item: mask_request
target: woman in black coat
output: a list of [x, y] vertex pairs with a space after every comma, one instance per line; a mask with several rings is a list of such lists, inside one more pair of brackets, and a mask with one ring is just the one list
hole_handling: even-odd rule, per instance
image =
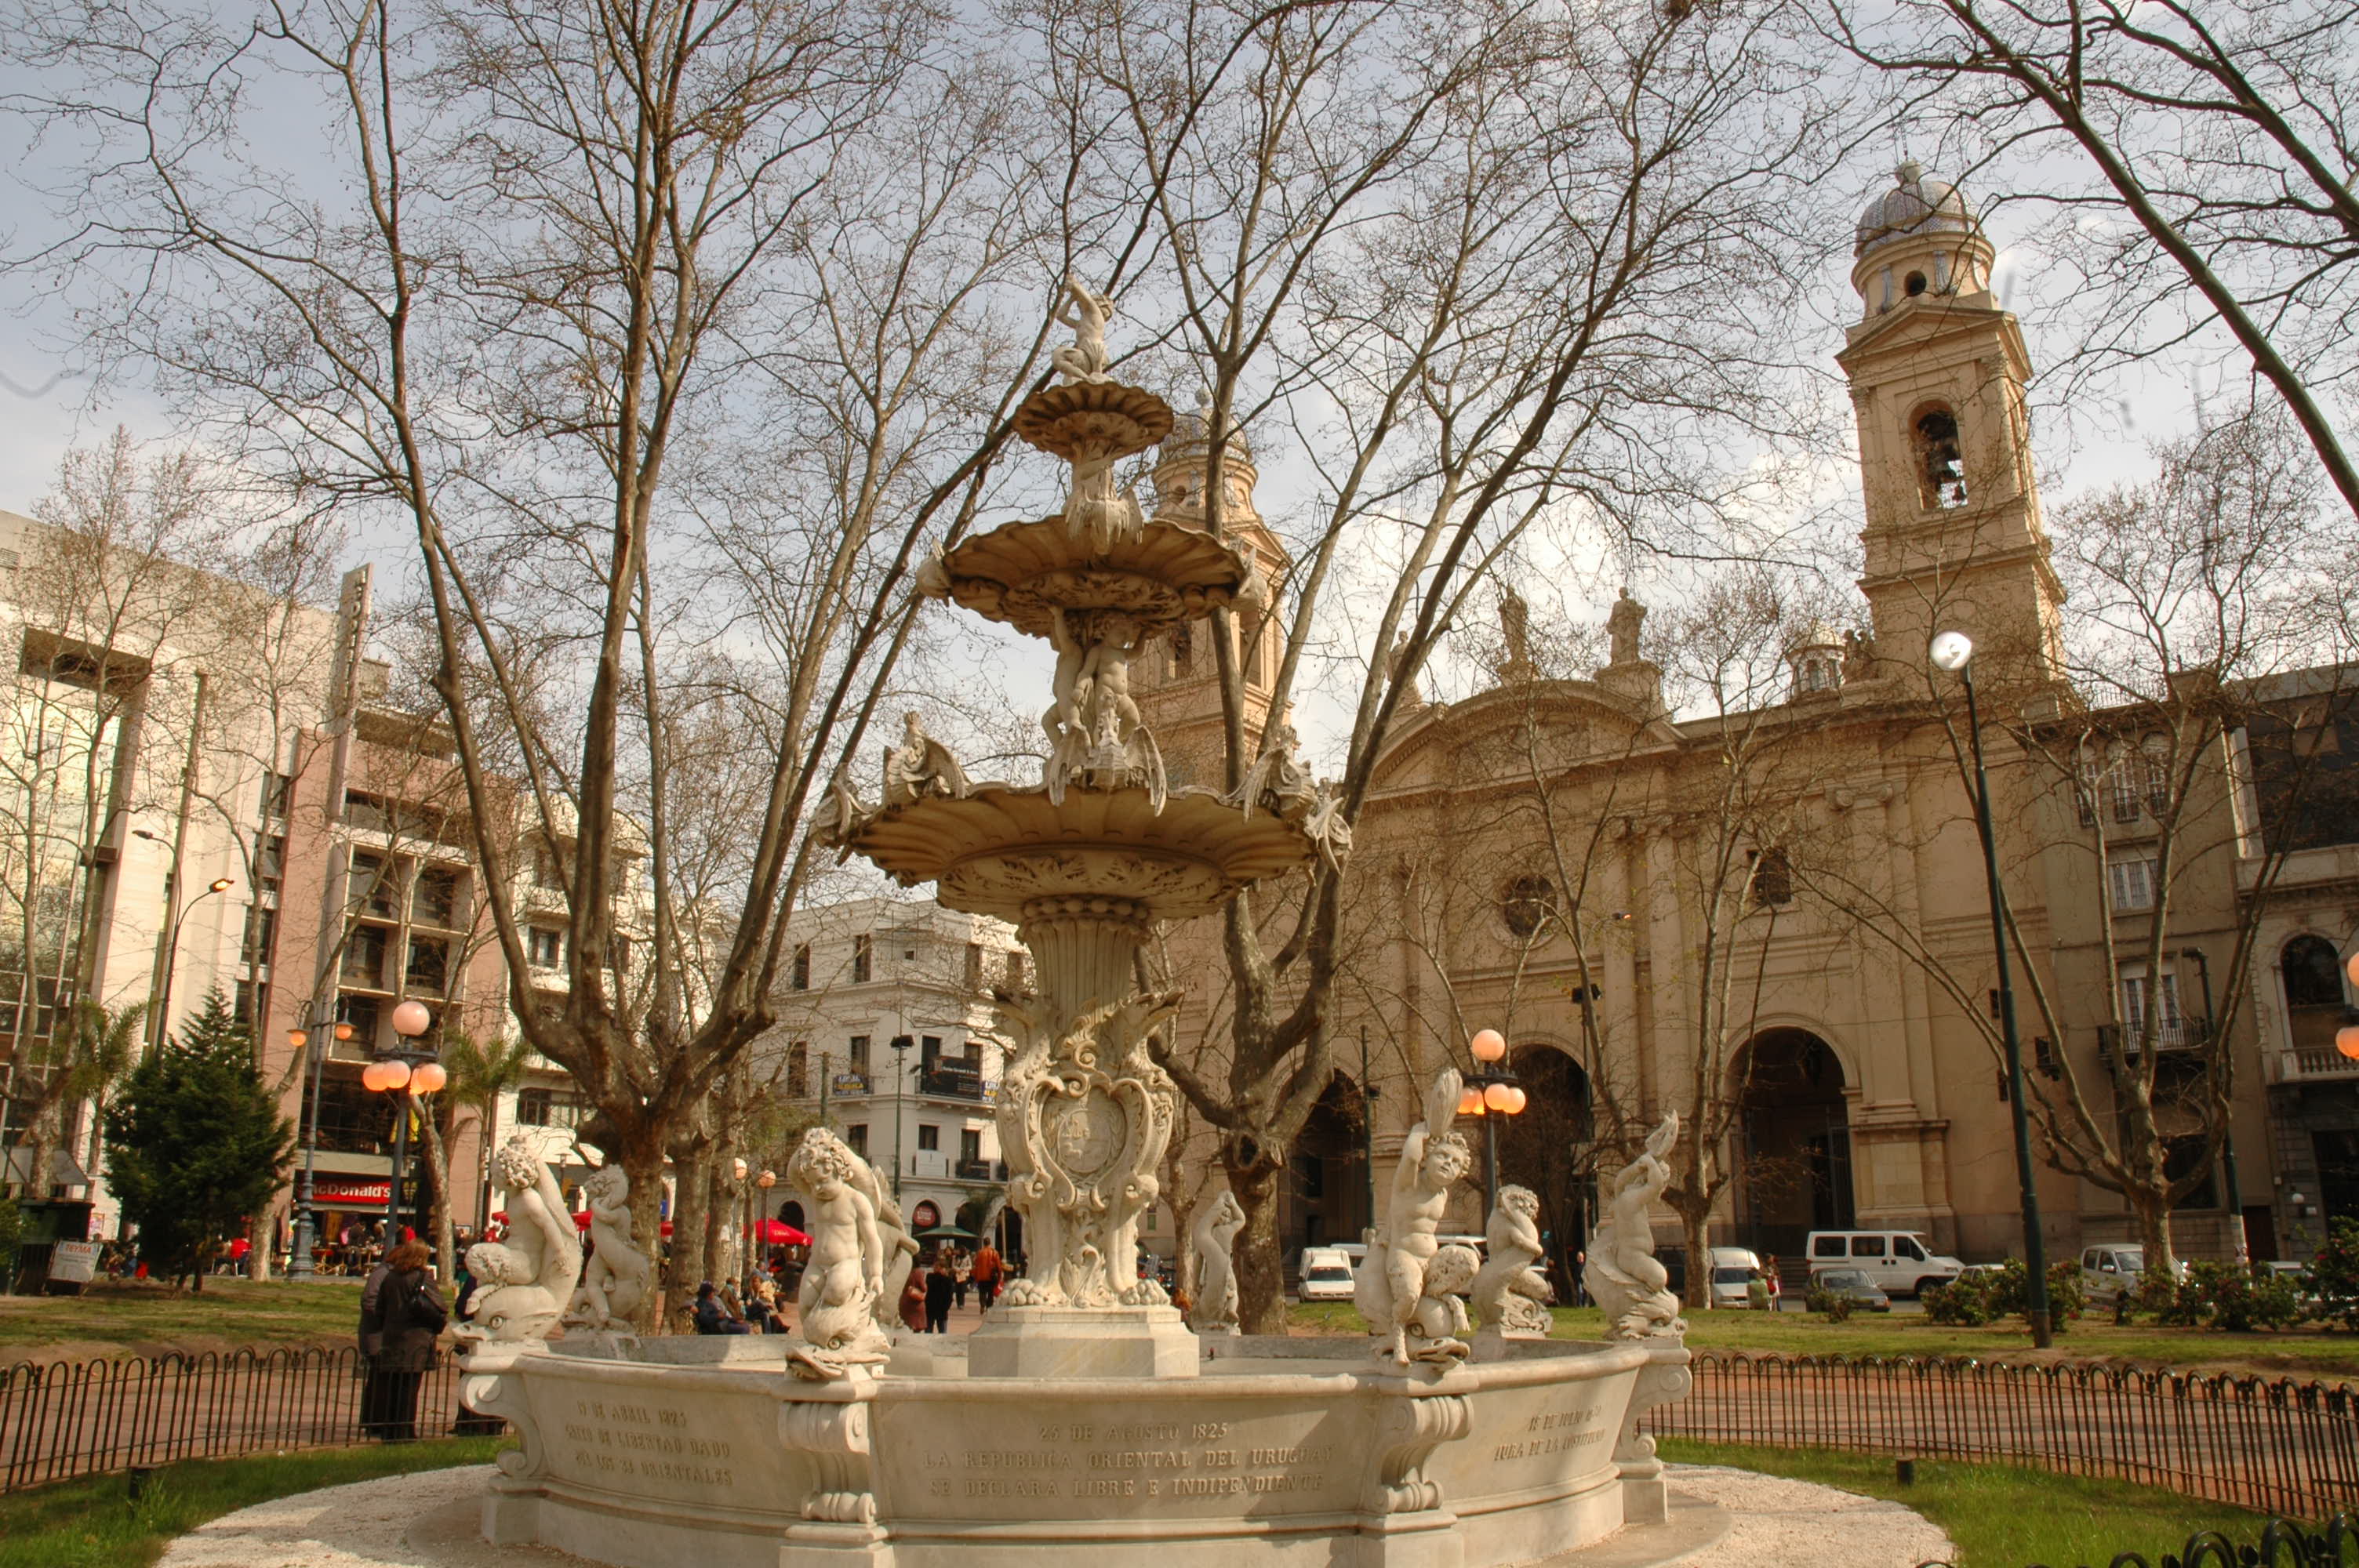
[[374, 1314], [364, 1305], [361, 1331], [364, 1346], [374, 1339], [363, 1406], [364, 1432], [388, 1442], [413, 1440], [417, 1435], [417, 1413], [421, 1379], [435, 1362], [437, 1339], [449, 1319], [438, 1287], [426, 1270], [430, 1252], [422, 1242], [408, 1241], [386, 1258], [387, 1272], [374, 1303]]
[[926, 1332], [945, 1335], [955, 1290], [955, 1281], [947, 1257], [938, 1257], [926, 1280], [925, 1299]]

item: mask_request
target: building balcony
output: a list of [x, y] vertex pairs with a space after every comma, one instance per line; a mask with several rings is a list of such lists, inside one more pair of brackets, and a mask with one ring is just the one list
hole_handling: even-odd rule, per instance
[[1007, 1178], [1007, 1168], [1004, 1162], [989, 1161], [959, 1161], [954, 1167], [954, 1173], [957, 1180], [975, 1182], [1005, 1182]]
[[[2211, 1039], [2211, 1021], [2200, 1017], [2166, 1020], [2154, 1030], [2151, 1039], [2157, 1049], [2165, 1052], [2195, 1050]], [[2110, 1069], [2117, 1060], [2135, 1061], [2144, 1047], [2147, 1037], [2142, 1030], [2125, 1031], [2113, 1025], [2098, 1025], [2096, 1031], [2100, 1061]]]
[[2359, 1062], [2344, 1056], [2332, 1046], [2312, 1046], [2280, 1050], [2267, 1054], [2271, 1082], [2276, 1083], [2359, 1079]]

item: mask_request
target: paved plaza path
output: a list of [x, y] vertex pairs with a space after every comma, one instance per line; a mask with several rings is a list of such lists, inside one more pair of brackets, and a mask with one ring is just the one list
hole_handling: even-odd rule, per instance
[[[383, 1478], [310, 1492], [232, 1513], [180, 1539], [167, 1551], [159, 1568], [584, 1568], [582, 1560], [544, 1548], [494, 1548], [474, 1539], [480, 1495], [494, 1468], [484, 1465]], [[1808, 1483], [1715, 1467], [1673, 1466], [1672, 1484], [1686, 1498], [1674, 1513], [1673, 1543], [1718, 1537], [1676, 1559], [1686, 1568], [1800, 1568], [1836, 1563], [1847, 1568], [1907, 1568], [1952, 1558], [1953, 1548], [1942, 1531], [1901, 1505]], [[1613, 1568], [1669, 1561], [1659, 1551], [1631, 1554], [1611, 1542], [1560, 1561], [1566, 1568]], [[1727, 1514], [1725, 1532], [1692, 1528], [1709, 1506]]]

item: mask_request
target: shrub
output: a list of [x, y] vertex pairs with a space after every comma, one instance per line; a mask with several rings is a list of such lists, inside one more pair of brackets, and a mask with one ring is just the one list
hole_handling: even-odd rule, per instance
[[2299, 1292], [2293, 1280], [2271, 1273], [2256, 1274], [2233, 1265], [2200, 1261], [2190, 1267], [2190, 1279], [2180, 1287], [2209, 1300], [2212, 1326], [2223, 1331], [2244, 1333], [2264, 1328], [2277, 1329], [2292, 1326], [2301, 1316]]
[[2317, 1299], [2310, 1312], [2321, 1322], [2340, 1322], [2345, 1328], [2359, 1330], [2359, 1221], [2339, 1217], [2330, 1223], [2327, 1241], [2316, 1252], [2310, 1273], [2310, 1287]]
[[[2067, 1260], [2050, 1265], [2048, 1271], [2048, 1292], [2052, 1328], [2061, 1333], [2069, 1322], [2082, 1315], [2085, 1303], [2077, 1261]], [[1992, 1316], [2027, 1315], [2027, 1264], [2018, 1257], [2006, 1260], [1995, 1276], [1988, 1276]]]
[[1993, 1276], [1985, 1272], [1966, 1273], [1947, 1283], [1927, 1289], [1921, 1301], [1930, 1322], [1941, 1325], [1976, 1327], [1989, 1325], [1998, 1314], [1993, 1303]]
[[1847, 1296], [1832, 1293], [1814, 1280], [1806, 1291], [1805, 1303], [1809, 1310], [1821, 1314], [1829, 1323], [1846, 1323], [1852, 1314], [1854, 1303]]

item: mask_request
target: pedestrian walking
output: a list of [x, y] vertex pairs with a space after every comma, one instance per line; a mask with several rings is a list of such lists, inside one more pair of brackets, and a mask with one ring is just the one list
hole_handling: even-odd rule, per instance
[[423, 1244], [413, 1240], [397, 1247], [387, 1256], [373, 1314], [364, 1304], [361, 1332], [364, 1345], [374, 1341], [363, 1405], [364, 1432], [386, 1442], [411, 1441], [417, 1437], [417, 1407], [422, 1377], [434, 1362], [437, 1338], [448, 1323], [448, 1314], [439, 1288], [426, 1270], [431, 1253]]
[[914, 1332], [922, 1333], [926, 1331], [927, 1316], [927, 1288], [923, 1278], [914, 1271], [907, 1279], [898, 1304], [898, 1314], [905, 1325]]
[[948, 1258], [939, 1254], [926, 1278], [924, 1294], [926, 1325], [924, 1332], [945, 1335], [955, 1292], [955, 1279]]
[[962, 1249], [952, 1254], [951, 1268], [954, 1284], [954, 1303], [959, 1308], [963, 1308], [966, 1303], [972, 1271], [972, 1257]]
[[980, 1309], [987, 1313], [993, 1305], [1000, 1285], [1003, 1270], [1002, 1259], [987, 1238], [976, 1252], [970, 1274], [976, 1286]]

